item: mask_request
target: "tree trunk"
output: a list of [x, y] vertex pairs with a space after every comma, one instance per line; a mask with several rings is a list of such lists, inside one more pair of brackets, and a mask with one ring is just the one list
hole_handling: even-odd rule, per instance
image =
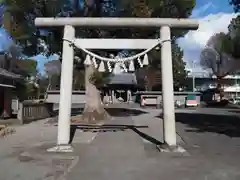
[[85, 107], [83, 112], [82, 117], [84, 121], [93, 123], [96, 122], [104, 120], [108, 120], [110, 117], [110, 116], [104, 108], [102, 102], [100, 94], [100, 92], [96, 87], [96, 86], [89, 81], [90, 78], [94, 71], [94, 67], [91, 65], [89, 66], [85, 66], [85, 79], [86, 97], [86, 102]]

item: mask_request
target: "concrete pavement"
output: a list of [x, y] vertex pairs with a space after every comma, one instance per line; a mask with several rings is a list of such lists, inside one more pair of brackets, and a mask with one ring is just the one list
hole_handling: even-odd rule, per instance
[[[178, 142], [182, 144], [188, 153], [161, 153], [157, 151], [152, 141], [151, 143], [145, 138], [135, 131], [129, 130], [117, 132], [110, 132], [100, 133], [88, 147], [86, 153], [72, 171], [68, 174], [67, 179], [104, 179], [124, 179], [128, 180], [143, 179], [160, 180], [158, 179], [169, 180], [175, 179], [182, 180], [227, 180], [225, 179], [236, 180], [240, 178], [239, 166], [240, 168], [239, 145], [240, 141], [239, 137], [233, 138], [213, 132], [200, 133], [195, 131], [190, 131], [196, 129], [177, 120], [177, 131], [183, 138], [178, 137]], [[160, 137], [161, 131], [156, 131], [156, 129], [161, 130], [159, 124], [162, 120], [154, 118], [158, 110], [149, 110], [147, 114], [143, 114], [140, 116], [133, 116], [131, 120], [124, 118], [114, 120], [118, 125], [120, 121], [126, 123], [130, 122], [137, 125], [142, 125], [151, 124], [150, 128], [138, 130], [157, 140], [161, 141]], [[195, 121], [195, 119], [188, 119], [188, 121]], [[195, 113], [193, 109], [191, 113]], [[218, 110], [215, 111], [219, 114]]]
[[[177, 121], [178, 142], [187, 150], [187, 153], [161, 153], [156, 148], [156, 144], [161, 143], [162, 139], [162, 120], [158, 118], [159, 110], [149, 109], [143, 110], [135, 107], [134, 109], [142, 111], [129, 113], [115, 114], [115, 118], [106, 124], [125, 125], [131, 125], [126, 129], [117, 127], [106, 129], [86, 129], [81, 128], [77, 129], [73, 141], [74, 149], [74, 153], [61, 154], [55, 153], [47, 153], [46, 149], [55, 145], [57, 132], [57, 127], [45, 124], [46, 120], [36, 122], [16, 128], [16, 134], [8, 136], [4, 139], [0, 139], [1, 146], [0, 151], [0, 180], [73, 180], [82, 179], [101, 180], [112, 179], [116, 180], [120, 179], [128, 180], [143, 179], [160, 180], [158, 179], [169, 180], [175, 179], [182, 180], [224, 180], [228, 179], [232, 180], [236, 180], [240, 179], [240, 174], [239, 170], [240, 164], [240, 139], [238, 136], [232, 137], [225, 132], [211, 131], [213, 128], [202, 130], [202, 126], [213, 125], [209, 119], [207, 125], [198, 123], [207, 121], [199, 116], [199, 112], [194, 110], [189, 113], [180, 109], [177, 113], [187, 113], [183, 116], [176, 115]], [[237, 123], [239, 119], [229, 115], [228, 117], [219, 121], [222, 123], [229, 120], [239, 127]], [[133, 125], [142, 126], [148, 126], [148, 128], [133, 128]], [[197, 114], [192, 117], [186, 114]], [[197, 119], [198, 115], [201, 119]]]
[[[61, 179], [78, 160], [79, 156], [72, 154], [67, 154], [47, 153], [46, 151], [47, 149], [56, 145], [57, 135], [57, 126], [46, 124], [49, 120], [43, 120], [20, 126], [15, 126], [16, 132], [15, 134], [0, 138], [0, 180], [44, 180]], [[91, 142], [97, 134], [89, 131], [84, 133], [79, 131], [75, 133], [75, 138], [73, 143], [83, 144], [87, 144]], [[82, 154], [80, 150], [78, 153]]]
[[[139, 129], [139, 131], [151, 137], [157, 141], [150, 141], [147, 137], [143, 138], [142, 134], [132, 130], [128, 130], [116, 132], [108, 132], [100, 133], [87, 148], [86, 153], [68, 175], [67, 179], [104, 179], [126, 179], [132, 180], [137, 179], [170, 180], [174, 179], [183, 180], [226, 180], [224, 179], [236, 180], [240, 178], [239, 166], [240, 168], [239, 145], [240, 141], [239, 138], [231, 138], [224, 135], [220, 135], [215, 132], [209, 133], [201, 133], [190, 131], [196, 129], [187, 125], [189, 124], [178, 122], [176, 123], [178, 132], [183, 138], [178, 137], [178, 141], [188, 152], [183, 154], [177, 153], [161, 153], [156, 150], [154, 143], [158, 143], [162, 134], [161, 129], [161, 120], [155, 118], [159, 111], [157, 110], [147, 110], [148, 114], [142, 114], [139, 116], [132, 116], [132, 119], [122, 118], [115, 119], [113, 123], [123, 123], [139, 125], [151, 125], [146, 129]], [[196, 113], [198, 111], [192, 110], [191, 113]], [[196, 119], [188, 119], [188, 121], [193, 121]], [[178, 110], [178, 112], [183, 112], [183, 110]], [[218, 110], [214, 110], [219, 114]]]

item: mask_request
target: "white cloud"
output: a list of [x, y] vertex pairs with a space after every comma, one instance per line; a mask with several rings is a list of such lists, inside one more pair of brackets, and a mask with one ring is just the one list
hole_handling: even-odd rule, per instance
[[[216, 33], [223, 32], [227, 33], [228, 31], [228, 24], [229, 26], [231, 20], [239, 14], [233, 13], [218, 13], [216, 14], [210, 14], [204, 17], [198, 19], [199, 21], [199, 29], [195, 31], [191, 31], [187, 33], [184, 37], [179, 39], [178, 41], [179, 45], [183, 48], [184, 52], [184, 58], [187, 63], [191, 68], [191, 64], [188, 62], [195, 61], [196, 61], [196, 65], [197, 64], [199, 64], [199, 58], [201, 49], [205, 46], [209, 38]], [[201, 68], [198, 65], [197, 69]]]
[[215, 9], [217, 7], [212, 3], [214, 2], [209, 2], [207, 3], [203, 6], [197, 9], [194, 9], [192, 13], [192, 16], [191, 17], [193, 18], [201, 16], [201, 14], [205, 13], [208, 9], [213, 8]]

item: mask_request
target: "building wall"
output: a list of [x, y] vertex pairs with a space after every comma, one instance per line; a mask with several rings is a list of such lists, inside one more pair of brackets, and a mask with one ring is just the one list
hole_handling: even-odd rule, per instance
[[[72, 96], [72, 103], [74, 104], [81, 103], [85, 103], [86, 101], [85, 91], [73, 91]], [[60, 99], [60, 91], [48, 91], [47, 94], [48, 94], [47, 97], [46, 102], [53, 103], [59, 103]]]

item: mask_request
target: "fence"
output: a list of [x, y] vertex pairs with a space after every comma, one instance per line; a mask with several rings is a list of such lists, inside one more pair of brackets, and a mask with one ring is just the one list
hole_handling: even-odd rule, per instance
[[19, 119], [21, 124], [23, 124], [28, 123], [33, 121], [42, 119], [47, 118], [53, 116], [53, 103], [49, 103], [43, 102], [34, 101], [26, 100], [27, 101], [20, 102], [18, 105], [18, 109], [17, 118]]

